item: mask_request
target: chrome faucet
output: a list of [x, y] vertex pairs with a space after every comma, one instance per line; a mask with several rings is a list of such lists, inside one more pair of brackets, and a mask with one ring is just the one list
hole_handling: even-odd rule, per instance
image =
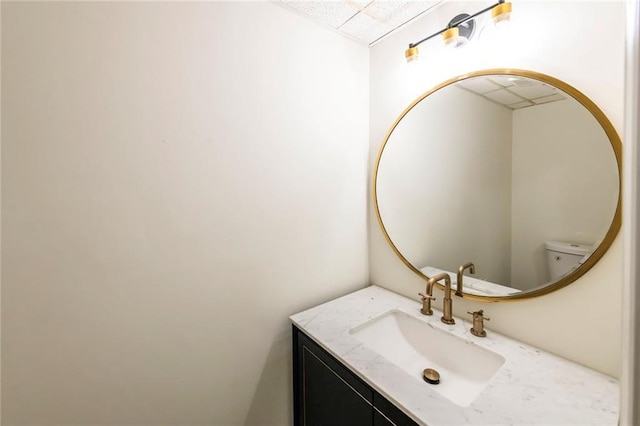
[[433, 313], [431, 306], [431, 300], [435, 300], [432, 294], [434, 284], [444, 279], [445, 283], [445, 294], [443, 304], [443, 315], [441, 318], [442, 323], [452, 324], [456, 323], [452, 316], [451, 284], [451, 280], [449, 274], [445, 273], [441, 273], [434, 276], [427, 281], [426, 294], [419, 293], [422, 298], [423, 308], [422, 306], [421, 313], [425, 315], [432, 315]]
[[462, 265], [458, 268], [457, 276], [456, 293], [455, 291], [456, 296], [462, 296], [463, 294], [463, 277], [464, 271], [465, 269], [469, 269], [471, 274], [475, 274], [475, 265], [471, 262], [469, 262]]

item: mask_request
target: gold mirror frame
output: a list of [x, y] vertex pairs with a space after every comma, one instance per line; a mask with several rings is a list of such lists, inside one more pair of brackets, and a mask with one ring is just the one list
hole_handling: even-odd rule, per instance
[[[485, 296], [463, 293], [463, 298], [485, 302], [509, 301], [526, 299], [544, 295], [564, 287], [575, 281], [582, 276], [598, 262], [610, 247], [619, 232], [621, 225], [622, 164], [622, 142], [613, 125], [599, 107], [585, 95], [570, 85], [556, 78], [537, 72], [519, 69], [486, 69], [458, 76], [439, 84], [419, 97], [408, 106], [395, 121], [387, 133], [378, 153], [374, 169], [372, 189], [375, 213], [382, 232], [395, 253], [405, 265], [422, 279], [426, 280], [430, 278], [421, 272], [406, 259], [392, 241], [385, 227], [379, 211], [377, 195], [377, 180], [380, 163], [384, 149], [394, 130], [403, 118], [420, 102], [435, 92], [454, 83], [473, 77], [495, 75], [511, 75], [533, 79], [552, 85], [568, 94], [586, 108], [594, 117], [604, 130], [610, 142], [615, 155], [618, 169], [618, 199], [615, 213], [611, 224], [601, 243], [587, 260], [572, 272], [553, 283], [543, 287], [522, 293], [505, 296]], [[443, 291], [444, 286], [436, 282], [437, 287]]]

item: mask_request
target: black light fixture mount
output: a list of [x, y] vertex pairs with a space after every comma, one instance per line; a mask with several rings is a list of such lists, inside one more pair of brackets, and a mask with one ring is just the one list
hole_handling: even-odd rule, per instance
[[405, 52], [406, 62], [412, 62], [418, 58], [418, 46], [423, 43], [437, 36], [442, 35], [445, 45], [451, 45], [455, 47], [461, 46], [473, 36], [476, 24], [474, 18], [491, 10], [494, 23], [498, 23], [509, 20], [512, 8], [512, 4], [503, 0], [499, 0], [498, 2], [471, 15], [465, 13], [457, 15], [449, 22], [445, 28], [415, 43], [410, 43], [408, 48]]

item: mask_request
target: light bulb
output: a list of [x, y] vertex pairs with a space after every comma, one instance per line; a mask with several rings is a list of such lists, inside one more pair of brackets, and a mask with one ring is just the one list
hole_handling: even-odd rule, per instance
[[509, 22], [510, 20], [512, 9], [512, 3], [508, 2], [504, 2], [496, 6], [492, 10], [492, 15], [493, 21], [495, 25], [501, 25]]
[[445, 46], [449, 48], [452, 47], [456, 47], [458, 46], [459, 36], [459, 29], [456, 27], [452, 27], [443, 32], [442, 36], [443, 40]]
[[418, 47], [410, 47], [405, 51], [405, 55], [407, 63], [409, 63], [416, 62], [419, 56], [419, 52]]
[[446, 48], [455, 48], [460, 47], [466, 44], [470, 40], [465, 37], [460, 35], [459, 27], [454, 27], [446, 30], [443, 34], [443, 41]]

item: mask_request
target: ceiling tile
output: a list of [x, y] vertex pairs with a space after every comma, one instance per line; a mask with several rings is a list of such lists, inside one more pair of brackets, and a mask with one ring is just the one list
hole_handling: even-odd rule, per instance
[[487, 98], [504, 105], [509, 105], [517, 103], [523, 101], [523, 99], [519, 97], [505, 89], [501, 89], [482, 94]]
[[376, 0], [345, 0], [345, 2], [350, 4], [360, 10], [370, 4]]
[[368, 15], [363, 13], [359, 13], [339, 28], [340, 31], [350, 36], [363, 40], [374, 40], [390, 31], [388, 27]]
[[457, 85], [462, 87], [473, 92], [481, 94], [488, 92], [494, 91], [500, 88], [500, 86], [488, 79], [484, 78], [472, 78], [458, 82]]
[[405, 7], [410, 2], [402, 1], [383, 1], [377, 0], [372, 2], [364, 9], [364, 13], [382, 22], [388, 21], [390, 17], [396, 14]]
[[277, 2], [284, 7], [290, 9], [311, 20], [334, 29], [348, 37], [370, 45], [389, 33], [436, 5], [444, 0], [408, 0], [402, 1], [380, 0], [280, 0]]
[[514, 82], [510, 79], [513, 79], [513, 76], [505, 75], [493, 75], [489, 77], [488, 78], [488, 79], [504, 87], [509, 87], [514, 85]]
[[532, 99], [532, 101], [536, 104], [540, 104], [558, 101], [566, 99], [564, 98], [566, 97], [558, 93], [552, 95], [544, 97]]
[[509, 107], [515, 110], [515, 109], [519, 109], [528, 107], [534, 105], [532, 102], [528, 101], [525, 101], [514, 104], [511, 104], [507, 106]]
[[552, 95], [557, 93], [555, 88], [539, 82], [535, 82], [535, 84], [524, 86], [515, 85], [509, 88], [509, 90], [525, 98], [530, 99], [538, 98]]
[[353, 16], [359, 12], [358, 8], [351, 4], [343, 1], [297, 1], [281, 0], [280, 3], [285, 6], [291, 8], [317, 22], [337, 29]]
[[381, 22], [385, 23], [393, 21], [396, 16], [406, 14], [406, 10], [409, 9], [411, 4], [416, 2], [402, 1], [386, 1], [376, 0], [368, 5], [362, 12]]
[[398, 7], [394, 13], [388, 15], [388, 23], [393, 25], [394, 28], [403, 24], [430, 9], [439, 3], [439, 1], [408, 1], [403, 3], [403, 7]]

